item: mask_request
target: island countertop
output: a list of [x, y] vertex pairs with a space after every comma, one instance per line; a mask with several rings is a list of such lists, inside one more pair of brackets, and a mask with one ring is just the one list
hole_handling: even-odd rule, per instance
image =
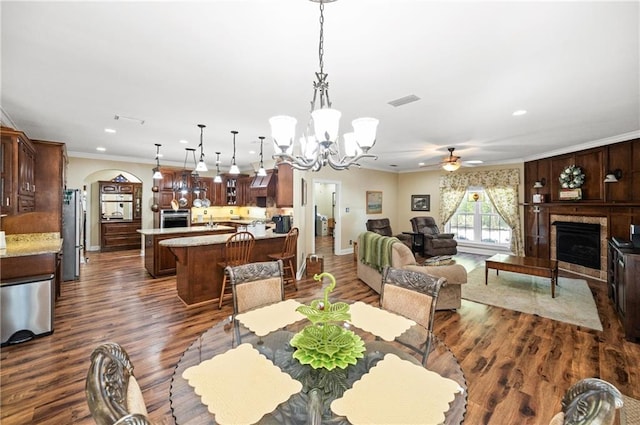
[[[203, 246], [207, 245], [224, 244], [230, 236], [227, 234], [221, 234], [219, 235], [209, 235], [175, 238], [162, 240], [159, 244], [170, 248]], [[255, 236], [255, 240], [283, 238], [288, 235], [285, 233], [275, 233], [269, 230], [262, 236]]]
[[198, 233], [216, 231], [227, 231], [230, 233], [235, 233], [235, 228], [231, 226], [216, 225], [212, 227], [208, 226], [201, 226], [181, 227], [158, 229], [160, 228], [144, 229], [138, 229], [137, 232], [146, 235], [168, 235], [175, 234], [194, 233]]

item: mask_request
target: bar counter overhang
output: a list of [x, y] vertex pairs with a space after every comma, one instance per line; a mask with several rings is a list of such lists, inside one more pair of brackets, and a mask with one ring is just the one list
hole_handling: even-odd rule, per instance
[[[224, 260], [224, 254], [225, 244], [230, 234], [222, 234], [175, 238], [161, 241], [160, 245], [168, 248], [176, 258], [176, 283], [178, 296], [186, 305], [191, 305], [218, 300], [220, 293], [223, 277], [223, 269], [217, 264]], [[250, 262], [272, 261], [267, 255], [281, 252], [286, 234], [279, 234], [268, 230], [265, 236], [256, 236]], [[297, 257], [293, 264], [297, 266]]]

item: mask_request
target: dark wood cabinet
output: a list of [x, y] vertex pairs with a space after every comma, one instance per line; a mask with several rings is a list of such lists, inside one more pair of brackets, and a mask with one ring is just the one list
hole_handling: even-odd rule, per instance
[[111, 251], [133, 249], [139, 249], [141, 245], [141, 235], [136, 231], [141, 228], [142, 206], [142, 183], [103, 181], [98, 182], [100, 198], [100, 239], [101, 251]]
[[[593, 217], [605, 217], [607, 225], [606, 238], [615, 237], [629, 239], [630, 224], [640, 224], [640, 138], [627, 141], [537, 160], [524, 162], [524, 175], [525, 195], [524, 216], [525, 226], [524, 233], [525, 255], [541, 258], [550, 258], [551, 252], [551, 226], [550, 219], [552, 215], [574, 215]], [[585, 176], [585, 182], [582, 188], [582, 200], [560, 200], [560, 190], [559, 175], [569, 165], [580, 166]], [[623, 175], [616, 183], [604, 183], [605, 175], [619, 169]], [[534, 204], [532, 196], [537, 193], [543, 195], [544, 203]], [[533, 188], [535, 181], [545, 182], [542, 188]]]
[[618, 247], [610, 240], [608, 246], [608, 294], [613, 303], [624, 330], [625, 336], [628, 340], [640, 341], [640, 249], [622, 249]]
[[279, 207], [293, 207], [293, 168], [287, 164], [279, 164], [277, 171], [276, 198], [276, 205]]
[[2, 198], [1, 209], [2, 213], [10, 215], [35, 211], [35, 196], [36, 190], [35, 177], [36, 151], [32, 142], [27, 138], [25, 134], [2, 126], [1, 133], [2, 145], [0, 163], [2, 167], [1, 174], [1, 185]]

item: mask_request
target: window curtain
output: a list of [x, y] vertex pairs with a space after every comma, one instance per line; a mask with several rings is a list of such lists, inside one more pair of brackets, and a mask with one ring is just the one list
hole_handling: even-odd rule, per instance
[[520, 173], [518, 169], [507, 169], [505, 170], [497, 170], [450, 174], [441, 177], [439, 186], [440, 192], [440, 218], [442, 225], [448, 222], [459, 206], [468, 187], [473, 186], [482, 186], [497, 212], [510, 227], [512, 231], [510, 246], [511, 251], [516, 255], [524, 256], [524, 249], [518, 203], [519, 195]]

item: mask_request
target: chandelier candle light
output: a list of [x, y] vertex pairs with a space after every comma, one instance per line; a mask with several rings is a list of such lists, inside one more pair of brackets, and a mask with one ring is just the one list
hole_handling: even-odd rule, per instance
[[[269, 120], [274, 141], [275, 153], [272, 157], [280, 163], [286, 163], [297, 169], [317, 171], [327, 164], [336, 170], [346, 170], [352, 165], [359, 166], [358, 161], [363, 158], [373, 158], [377, 160], [377, 156], [367, 153], [375, 145], [378, 120], [374, 118], [359, 118], [352, 121], [353, 133], [347, 133], [343, 135], [343, 144], [344, 156], [341, 156], [338, 140], [339, 123], [341, 112], [332, 108], [328, 93], [329, 84], [327, 80], [328, 74], [324, 73], [323, 50], [324, 35], [323, 31], [324, 17], [324, 4], [336, 0], [309, 0], [320, 4], [319, 70], [316, 74], [316, 80], [313, 84], [314, 90], [313, 98], [311, 102], [311, 116], [306, 132], [300, 139], [300, 154], [294, 154], [294, 142], [297, 120], [293, 117], [281, 115], [273, 117]], [[320, 101], [318, 106], [315, 101]]]

